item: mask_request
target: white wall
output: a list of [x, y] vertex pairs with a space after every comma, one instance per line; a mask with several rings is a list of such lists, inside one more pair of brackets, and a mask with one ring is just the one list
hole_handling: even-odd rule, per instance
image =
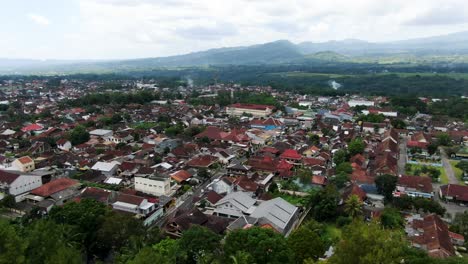
[[165, 195], [169, 195], [170, 193], [170, 178], [168, 178], [164, 180], [157, 180], [149, 178], [137, 177], [135, 177], [135, 190], [154, 195], [158, 196]]

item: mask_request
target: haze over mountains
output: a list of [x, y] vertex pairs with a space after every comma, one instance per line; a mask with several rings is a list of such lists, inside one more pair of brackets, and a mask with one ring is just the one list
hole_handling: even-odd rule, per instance
[[176, 56], [127, 60], [101, 61], [75, 61], [53, 60], [30, 60], [0, 59], [0, 73], [51, 72], [72, 71], [70, 72], [91, 71], [133, 70], [142, 68], [199, 66], [214, 65], [249, 65], [256, 64], [309, 63], [325, 61], [348, 62], [377, 62], [382, 58], [398, 57], [400, 62], [406, 60], [414, 62], [416, 57], [426, 61], [435, 60], [449, 62], [465, 62], [468, 55], [468, 31], [448, 35], [381, 43], [375, 43], [352, 39], [337, 41], [331, 41], [319, 43], [311, 42], [305, 42], [297, 44], [284, 40], [250, 46], [213, 49]]

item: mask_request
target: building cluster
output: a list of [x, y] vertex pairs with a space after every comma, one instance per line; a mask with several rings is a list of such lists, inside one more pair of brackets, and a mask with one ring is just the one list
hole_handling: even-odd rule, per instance
[[[114, 210], [133, 214], [147, 225], [160, 225], [169, 235], [178, 236], [193, 225], [203, 225], [217, 233], [256, 226], [272, 229], [287, 236], [304, 220], [306, 211], [303, 205], [291, 203], [284, 197], [305, 196], [311, 188], [325, 188], [336, 176], [335, 156], [342, 150], [348, 149], [350, 142], [359, 139], [364, 146], [363, 152], [352, 154], [348, 160], [352, 169], [348, 174], [349, 179], [340, 192], [340, 206], [352, 195], [357, 195], [364, 205], [364, 213], [369, 219], [379, 216], [384, 207], [383, 196], [377, 192], [375, 180], [379, 175], [392, 175], [398, 179], [394, 197], [407, 196], [432, 199], [436, 196], [459, 203], [468, 203], [468, 187], [457, 184], [442, 185], [439, 190], [429, 177], [408, 174], [405, 168], [409, 161], [438, 163], [444, 157], [438, 152], [429, 151], [431, 144], [441, 132], [447, 133], [453, 143], [466, 148], [468, 144], [468, 131], [460, 124], [434, 122], [430, 116], [409, 117], [389, 108], [379, 106], [388, 100], [384, 97], [363, 98], [356, 96], [328, 97], [321, 96], [315, 97], [276, 92], [269, 87], [247, 87], [220, 85], [194, 88], [186, 87], [175, 89], [180, 98], [164, 98], [143, 104], [133, 102], [116, 107], [110, 104], [69, 107], [66, 103], [87, 93], [99, 92], [102, 83], [62, 80], [55, 89], [47, 88], [46, 81], [10, 83], [1, 84], [15, 89], [4, 89], [0, 94], [0, 104], [5, 104], [8, 108], [0, 118], [0, 190], [2, 199], [12, 195], [17, 205], [14, 212], [24, 214], [37, 207], [45, 215], [54, 206], [83, 199], [93, 199], [106, 204]], [[414, 214], [408, 217], [406, 231], [413, 244], [438, 257], [452, 256], [463, 237], [448, 231], [447, 225], [439, 216]], [[231, 102], [226, 105], [193, 105], [189, 103], [194, 89], [198, 89], [200, 99], [215, 98], [220, 91], [242, 91], [269, 93], [277, 98], [285, 109], [278, 109], [271, 105]], [[130, 93], [145, 90], [167, 93], [171, 90], [159, 88], [156, 82], [142, 83], [128, 82], [120, 93]], [[382, 122], [375, 123], [358, 120], [364, 115], [383, 115]], [[405, 129], [393, 127], [392, 122], [396, 117], [407, 124]], [[86, 138], [80, 142], [77, 127], [85, 130]], [[308, 179], [299, 179], [298, 173], [308, 171]], [[16, 111], [18, 119], [8, 115], [6, 111]], [[34, 119], [20, 119], [24, 115], [35, 115]]]

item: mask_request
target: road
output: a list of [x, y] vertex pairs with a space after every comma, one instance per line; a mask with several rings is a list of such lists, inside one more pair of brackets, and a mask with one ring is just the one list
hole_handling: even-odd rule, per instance
[[450, 163], [447, 155], [445, 151], [442, 147], [439, 147], [439, 149], [441, 156], [442, 163], [445, 170], [448, 178], [448, 182], [451, 184], [458, 184], [459, 182], [455, 175], [455, 174], [452, 167]]
[[200, 185], [195, 187], [191, 190], [191, 192], [180, 204], [176, 204], [176, 206], [172, 207], [159, 219], [152, 225], [152, 227], [156, 226], [161, 227], [165, 224], [166, 220], [170, 218], [176, 211], [180, 209], [183, 210], [190, 210], [194, 206], [193, 202], [193, 198], [201, 196], [204, 193], [201, 191], [206, 191], [206, 187], [215, 179], [219, 179], [226, 174], [226, 170], [222, 169], [213, 174], [213, 176], [208, 180], [204, 182]]
[[398, 174], [401, 175], [405, 174], [405, 166], [407, 162], [407, 148], [406, 150], [407, 139], [404, 135], [400, 141], [399, 149], [400, 151], [398, 163]]

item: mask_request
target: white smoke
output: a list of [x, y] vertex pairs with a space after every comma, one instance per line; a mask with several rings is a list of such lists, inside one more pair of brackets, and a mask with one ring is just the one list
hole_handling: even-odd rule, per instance
[[189, 77], [186, 78], [188, 86], [191, 88], [194, 86], [194, 81]]
[[342, 84], [339, 83], [334, 80], [330, 80], [332, 81], [329, 81], [329, 85], [334, 89], [337, 90], [342, 87]]

